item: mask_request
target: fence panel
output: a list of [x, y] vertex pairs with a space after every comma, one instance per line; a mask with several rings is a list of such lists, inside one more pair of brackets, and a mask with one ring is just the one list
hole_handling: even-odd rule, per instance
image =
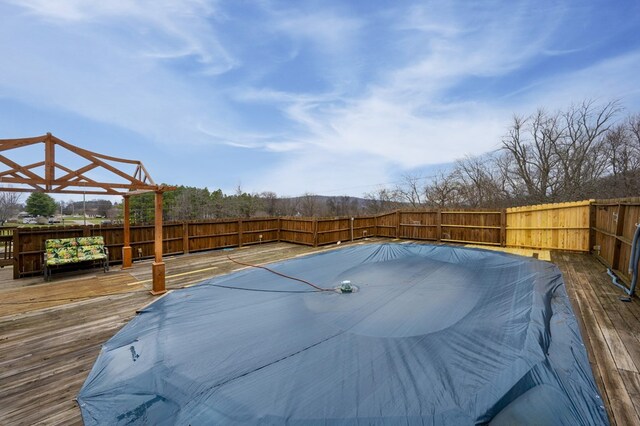
[[388, 237], [393, 238], [397, 237], [397, 213], [393, 212], [395, 213], [390, 213], [381, 215], [377, 217], [376, 224], [376, 228], [377, 230], [376, 235], [382, 237]]
[[312, 219], [306, 218], [302, 219], [296, 218], [281, 218], [280, 222], [281, 226], [280, 233], [280, 241], [313, 246], [315, 243], [315, 228], [316, 222]]
[[469, 210], [463, 211], [459, 210], [457, 211], [441, 211], [441, 227], [442, 229], [441, 240], [447, 242], [467, 243], [493, 245], [501, 245], [502, 211], [475, 211]]
[[241, 241], [242, 245], [260, 244], [262, 243], [279, 241], [278, 240], [279, 229], [278, 218], [262, 218], [258, 219], [243, 219], [241, 224], [242, 226], [242, 234]]
[[438, 211], [432, 211], [408, 212], [400, 211], [398, 216], [399, 222], [399, 238], [403, 238], [419, 240], [438, 240]]
[[595, 217], [593, 223], [594, 242], [595, 246], [594, 251], [606, 265], [612, 269], [625, 280], [630, 280], [628, 269], [630, 258], [632, 242], [636, 228], [636, 224], [640, 224], [640, 198], [626, 198], [628, 199], [604, 200], [598, 200], [593, 203], [593, 213]]
[[188, 235], [188, 252], [197, 252], [221, 248], [236, 247], [240, 245], [239, 233], [241, 221], [234, 219], [232, 220], [224, 220], [202, 221], [188, 223], [187, 227]]
[[507, 226], [506, 231], [506, 245], [512, 247], [543, 249], [551, 249], [577, 251], [589, 251], [590, 211], [590, 200], [577, 202], [549, 204], [511, 208], [506, 209]]
[[377, 217], [373, 216], [366, 217], [355, 217], [353, 223], [353, 236], [354, 240], [360, 239], [364, 238], [377, 236]]
[[334, 243], [341, 241], [347, 241], [351, 240], [351, 218], [336, 218], [334, 219], [317, 219], [317, 239], [316, 241], [317, 245], [324, 245]]

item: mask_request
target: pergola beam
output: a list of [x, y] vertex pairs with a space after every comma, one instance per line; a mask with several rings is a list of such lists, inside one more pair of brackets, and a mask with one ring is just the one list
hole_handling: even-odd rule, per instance
[[[0, 191], [17, 192], [43, 192], [65, 194], [122, 195], [124, 199], [124, 225], [123, 268], [131, 267], [132, 257], [130, 242], [130, 196], [151, 192], [155, 192], [155, 233], [154, 262], [152, 266], [153, 283], [151, 292], [155, 295], [165, 293], [165, 265], [162, 259], [163, 250], [162, 201], [164, 192], [174, 190], [174, 186], [156, 185], [141, 161], [109, 156], [93, 152], [70, 144], [48, 133], [46, 135], [28, 138], [0, 140], [0, 152], [42, 143], [44, 144], [44, 160], [27, 165], [21, 165], [1, 154], [0, 161], [10, 169], [0, 172]], [[75, 170], [56, 162], [56, 149], [57, 145], [88, 161], [90, 163]], [[95, 169], [105, 170], [124, 180], [124, 183], [106, 182], [99, 182], [86, 176], [85, 173]], [[124, 165], [136, 165], [133, 175], [124, 172], [108, 162]], [[17, 184], [29, 186], [33, 188], [5, 186], [1, 184]], [[44, 172], [42, 176], [32, 170], [44, 166]], [[56, 179], [56, 169], [66, 173]]]
[[[21, 173], [30, 178], [31, 179], [39, 180], [44, 184], [45, 179], [39, 176], [35, 173], [31, 171], [28, 167], [22, 166], [6, 157], [0, 154], [0, 161], [4, 163], [8, 166], [12, 168], [11, 173]], [[46, 159], [45, 162], [46, 165]]]
[[[27, 169], [29, 170], [35, 168], [40, 167], [45, 165], [45, 161], [41, 161], [29, 165], [23, 166], [22, 167], [23, 169]], [[14, 173], [18, 171], [14, 169], [10, 169], [0, 173], [0, 178], [4, 176], [13, 174]]]
[[67, 174], [57, 179], [58, 182], [61, 182], [69, 180], [75, 177], [81, 176], [85, 173], [98, 167], [98, 164], [91, 163], [79, 169], [75, 170], [70, 169], [66, 167], [56, 163], [56, 167], [68, 173]]
[[4, 151], [7, 150], [31, 145], [42, 142], [46, 138], [47, 134], [42, 136], [34, 137], [30, 138], [16, 139], [10, 139], [0, 140], [0, 151]]
[[45, 143], [45, 171], [46, 189], [51, 191], [53, 183], [55, 179], [55, 147], [51, 137], [51, 133], [48, 133]]

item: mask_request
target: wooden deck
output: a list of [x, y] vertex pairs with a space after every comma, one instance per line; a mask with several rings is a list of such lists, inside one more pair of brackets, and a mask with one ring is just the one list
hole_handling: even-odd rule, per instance
[[589, 357], [593, 373], [607, 409], [611, 423], [621, 425], [640, 425], [640, 303], [636, 297], [630, 302], [623, 302], [619, 298], [625, 294], [612, 284], [605, 267], [591, 255], [553, 252], [552, 259], [562, 271], [574, 312], [580, 321], [582, 335]]
[[[115, 267], [106, 274], [96, 270], [79, 274], [56, 275], [51, 283], [43, 283], [40, 277], [17, 280], [11, 280], [11, 268], [0, 269], [0, 419], [2, 424], [81, 424], [80, 412], [74, 399], [90, 370], [103, 344], [135, 315], [137, 310], [157, 299], [149, 294], [151, 286], [151, 262], [141, 262], [125, 272]], [[628, 304], [617, 299], [622, 293], [610, 283], [604, 267], [590, 255], [570, 253], [552, 253], [552, 259], [562, 269], [574, 309], [583, 326], [583, 335], [594, 373], [612, 424], [640, 424], [640, 303], [636, 300]], [[167, 266], [167, 288], [172, 289], [190, 285], [211, 277], [244, 267], [227, 260], [227, 254], [244, 262], [260, 264], [331, 249], [336, 246], [317, 248], [281, 243], [272, 243], [225, 251], [216, 251], [165, 259]]]

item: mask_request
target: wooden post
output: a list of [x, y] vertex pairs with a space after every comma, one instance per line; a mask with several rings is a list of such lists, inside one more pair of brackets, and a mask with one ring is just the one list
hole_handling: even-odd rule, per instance
[[317, 219], [313, 219], [313, 247], [317, 247], [318, 245], [318, 223]]
[[51, 133], [47, 133], [45, 143], [45, 186], [47, 191], [49, 191], [53, 188], [52, 184], [55, 179], [55, 146], [53, 142]]
[[374, 216], [374, 237], [378, 237], [379, 236], [378, 233], [379, 232], [378, 227], [378, 217], [380, 216]]
[[188, 254], [189, 252], [189, 226], [188, 222], [183, 222], [183, 254]]
[[399, 239], [400, 237], [400, 225], [401, 217], [400, 212], [398, 209], [396, 212], [396, 239]]
[[20, 232], [19, 228], [15, 228], [13, 231], [13, 273], [13, 279], [20, 279], [20, 268], [21, 264], [19, 256], [22, 250], [20, 246], [20, 240], [19, 236]]
[[282, 224], [281, 219], [279, 216], [277, 219], [277, 241], [280, 242], [281, 240], [281, 232]]
[[589, 205], [589, 247], [587, 251], [592, 252], [596, 243], [596, 234], [595, 230], [596, 226], [597, 214], [596, 206], [594, 205], [592, 200]]
[[442, 212], [440, 208], [438, 208], [437, 211], [437, 235], [436, 235], [438, 243], [439, 242], [441, 242], [442, 236]]
[[123, 196], [123, 237], [122, 260], [122, 269], [132, 268], [132, 249], [130, 245], [130, 196]]
[[165, 265], [162, 260], [163, 246], [163, 211], [162, 207], [163, 201], [163, 191], [155, 191], [155, 239], [154, 248], [155, 258], [152, 267], [152, 289], [151, 294], [156, 295], [164, 294], [166, 292], [165, 285]]
[[626, 273], [626, 268], [619, 265], [620, 259], [620, 251], [622, 243], [618, 237], [623, 236], [625, 217], [626, 209], [625, 205], [620, 203], [618, 206], [617, 219], [614, 244], [611, 268], [615, 270], [625, 271]]
[[502, 209], [501, 211], [500, 218], [500, 242], [502, 247], [506, 247], [506, 235], [507, 231], [506, 226], [507, 225], [506, 220], [506, 209]]
[[350, 230], [351, 242], [355, 241], [354, 240], [354, 217], [351, 217], [350, 220]]
[[238, 247], [242, 247], [243, 239], [243, 223], [242, 219], [238, 219]]

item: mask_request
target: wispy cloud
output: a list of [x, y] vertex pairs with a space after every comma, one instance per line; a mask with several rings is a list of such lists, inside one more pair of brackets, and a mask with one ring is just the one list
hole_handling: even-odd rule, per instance
[[[390, 180], [396, 174], [496, 148], [513, 112], [530, 113], [539, 105], [562, 107], [571, 102], [593, 97], [623, 97], [631, 105], [640, 106], [638, 88], [639, 43], [615, 34], [634, 34], [640, 25], [630, 12], [615, 15], [624, 25], [612, 24], [605, 38], [592, 34], [583, 26], [598, 21], [598, 5], [528, 1], [504, 2], [401, 2], [366, 8], [359, 2], [245, 2], [193, 0], [117, 0], [97, 3], [89, 0], [12, 0], [1, 4], [0, 56], [11, 59], [0, 65], [0, 95], [42, 108], [56, 109], [137, 133], [169, 153], [189, 149], [230, 156], [225, 162], [238, 162], [237, 175], [219, 178], [253, 184], [254, 189], [290, 192], [338, 187], [341, 178], [359, 186]], [[261, 164], [259, 177], [251, 161], [264, 153], [270, 157], [269, 165]]]
[[219, 42], [216, 34], [208, 20], [224, 19], [223, 15], [218, 13], [214, 2], [198, 0], [175, 1], [167, 0], [154, 1], [150, 0], [135, 1], [123, 0], [116, 0], [105, 2], [96, 2], [88, 0], [21, 0], [13, 3], [27, 9], [31, 14], [48, 21], [52, 24], [76, 25], [86, 30], [112, 36], [119, 30], [136, 28], [137, 37], [128, 47], [139, 51], [131, 52], [158, 58], [174, 58], [192, 55], [198, 58], [199, 63], [206, 65], [207, 72], [223, 72], [232, 68], [235, 64], [235, 60]]

